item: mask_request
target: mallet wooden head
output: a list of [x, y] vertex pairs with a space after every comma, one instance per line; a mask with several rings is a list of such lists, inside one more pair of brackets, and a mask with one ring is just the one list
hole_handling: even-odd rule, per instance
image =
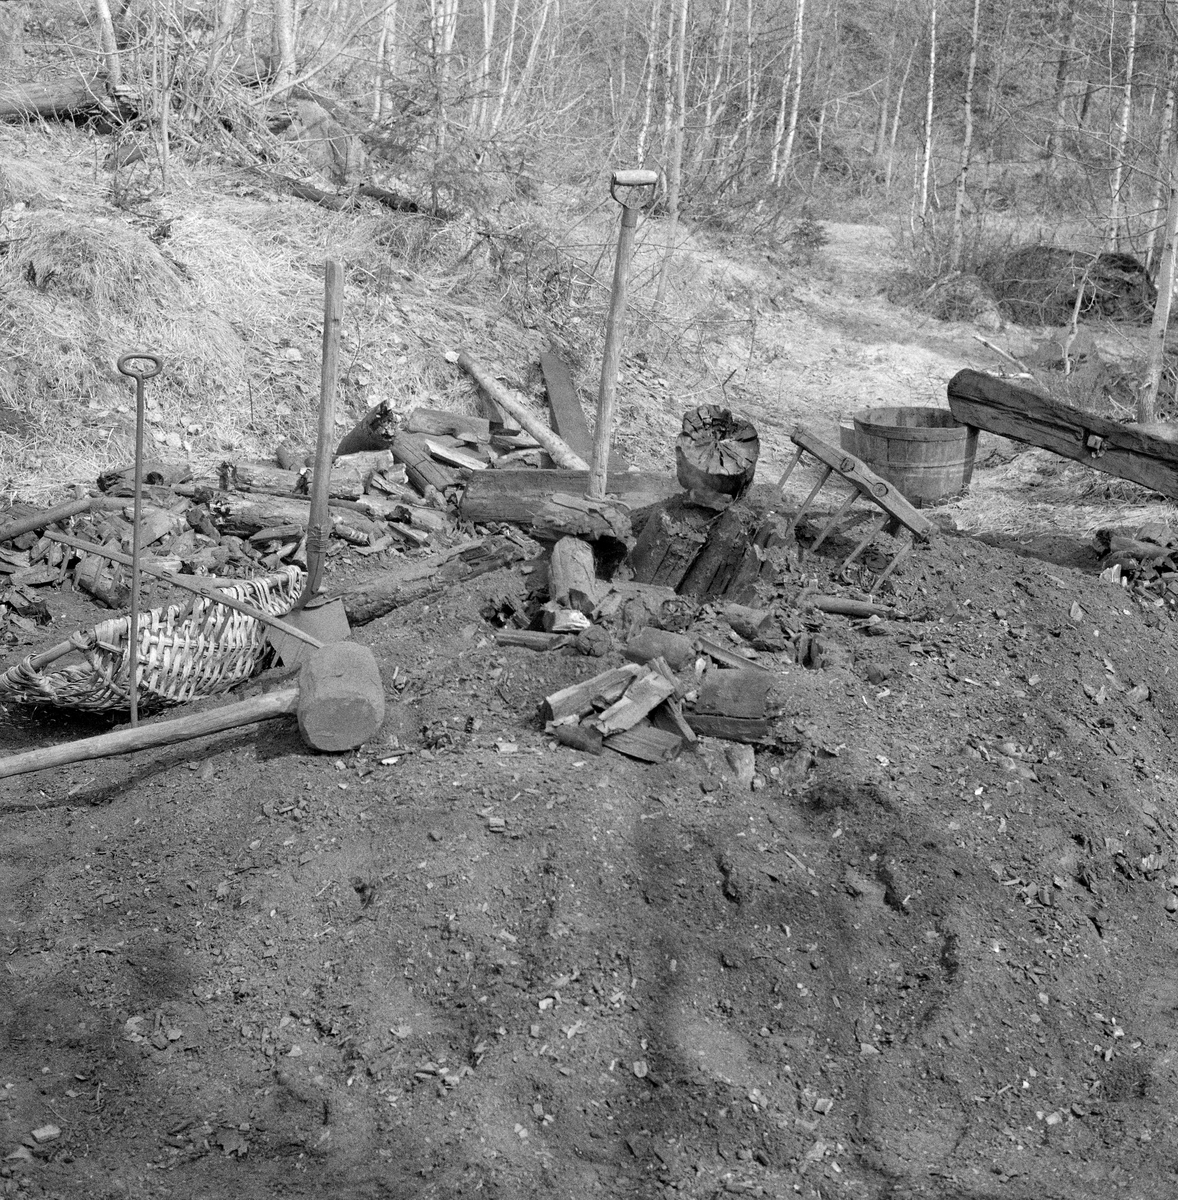
[[298, 726], [303, 740], [310, 748], [326, 752], [338, 752], [355, 748], [372, 739], [383, 724], [385, 713], [384, 690], [375, 656], [368, 647], [350, 641], [326, 644], [313, 650], [300, 668], [297, 711]]

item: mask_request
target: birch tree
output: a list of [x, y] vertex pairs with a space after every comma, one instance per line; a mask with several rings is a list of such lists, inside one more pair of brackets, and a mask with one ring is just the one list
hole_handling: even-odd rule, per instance
[[932, 157], [933, 135], [933, 117], [936, 80], [937, 50], [937, 0], [931, 0], [929, 12], [929, 51], [923, 138], [923, 156], [920, 180], [919, 213], [922, 218], [927, 214]]
[[1138, 0], [1132, 0], [1130, 12], [1130, 23], [1126, 51], [1125, 77], [1122, 91], [1121, 106], [1116, 132], [1109, 213], [1105, 237], [1105, 250], [1115, 250], [1119, 241], [1126, 170], [1126, 148], [1128, 143], [1132, 112], [1133, 77], [1137, 35]]
[[957, 181], [953, 219], [949, 267], [954, 271], [960, 270], [964, 244], [964, 214], [968, 180], [971, 164], [973, 136], [973, 93], [978, 53], [980, 0], [974, 0], [972, 18], [969, 55], [963, 103], [963, 133], [962, 162]]

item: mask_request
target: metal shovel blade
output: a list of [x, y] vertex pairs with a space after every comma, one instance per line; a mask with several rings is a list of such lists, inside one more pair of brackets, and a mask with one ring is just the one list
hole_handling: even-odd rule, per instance
[[[311, 635], [326, 644], [344, 641], [350, 637], [351, 632], [344, 605], [342, 600], [317, 597], [311, 600], [302, 608], [287, 614], [283, 620]], [[310, 644], [282, 631], [268, 628], [266, 634], [282, 663], [289, 667], [299, 665], [314, 649]]]

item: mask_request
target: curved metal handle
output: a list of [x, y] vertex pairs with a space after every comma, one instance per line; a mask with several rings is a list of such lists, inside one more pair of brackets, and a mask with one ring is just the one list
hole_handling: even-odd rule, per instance
[[[122, 356], [118, 359], [117, 368], [121, 374], [141, 381], [155, 377], [161, 373], [165, 362], [161, 356], [145, 352], [134, 352]], [[150, 363], [153, 369], [137, 369], [129, 364], [139, 361]]]

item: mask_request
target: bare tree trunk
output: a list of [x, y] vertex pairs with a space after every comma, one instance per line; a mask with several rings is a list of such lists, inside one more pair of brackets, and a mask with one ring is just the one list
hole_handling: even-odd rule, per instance
[[776, 178], [782, 185], [789, 173], [789, 164], [793, 159], [793, 145], [798, 136], [798, 115], [801, 111], [801, 42], [806, 13], [806, 0], [797, 0], [798, 8], [794, 11], [793, 28], [794, 46], [799, 49], [794, 58], [793, 96], [789, 106], [789, 125], [786, 131], [786, 144], [781, 147], [781, 174]]
[[882, 159], [887, 143], [888, 122], [891, 97], [892, 77], [894, 66], [896, 45], [898, 40], [898, 28], [900, 7], [897, 3], [892, 14], [893, 30], [887, 54], [883, 79], [883, 94], [880, 105], [874, 148], [874, 155], [877, 160]]
[[226, 47], [231, 43], [238, 17], [238, 0], [220, 0], [217, 6], [209, 63], [209, 77], [215, 77], [225, 56]]
[[654, 304], [656, 308], [661, 308], [664, 299], [670, 262], [673, 255], [679, 217], [683, 147], [686, 116], [685, 89], [685, 54], [689, 0], [679, 0], [678, 31], [675, 58], [675, 72], [674, 87], [676, 111], [668, 175], [668, 215], [667, 242], [661, 266]]
[[274, 0], [274, 7], [272, 31], [272, 51], [277, 65], [275, 74], [274, 95], [280, 97], [288, 91], [293, 81], [295, 70], [294, 33], [294, 7], [293, 0]]
[[1132, 86], [1136, 45], [1138, 6], [1137, 0], [1132, 0], [1130, 12], [1130, 26], [1126, 51], [1126, 65], [1121, 107], [1117, 130], [1117, 140], [1111, 187], [1111, 197], [1108, 223], [1105, 238], [1105, 250], [1115, 250], [1118, 244], [1122, 217], [1122, 193], [1124, 188], [1126, 169], [1126, 154], [1132, 111]]
[[1163, 226], [1168, 208], [1166, 201], [1169, 189], [1166, 164], [1169, 157], [1169, 148], [1173, 138], [1177, 57], [1171, 51], [1167, 68], [1167, 84], [1157, 156], [1158, 168], [1153, 207], [1153, 214], [1148, 232], [1144, 259], [1147, 271], [1154, 270], [1159, 228]]
[[1138, 395], [1137, 416], [1139, 423], [1146, 424], [1155, 420], [1157, 397], [1163, 366], [1167, 330], [1176, 276], [1175, 260], [1178, 255], [1178, 140], [1172, 143], [1168, 164], [1162, 165], [1162, 175], [1168, 175], [1168, 202], [1165, 241], [1157, 283], [1157, 298], [1150, 332], [1145, 377]]
[[727, 106], [727, 98], [721, 99], [721, 86], [726, 78], [730, 63], [731, 23], [733, 0], [723, 0], [720, 41], [717, 51], [716, 67], [706, 91], [703, 123], [692, 158], [691, 167], [693, 173], [697, 173], [711, 151], [715, 135], [715, 129]]
[[675, 98], [674, 94], [675, 78], [674, 62], [676, 41], [675, 36], [675, 25], [676, 11], [673, 3], [668, 6], [665, 48], [665, 60], [663, 66], [663, 71], [666, 82], [664, 93], [662, 141], [661, 146], [663, 156], [667, 153], [671, 145], [675, 115]]
[[111, 12], [108, 0], [95, 0], [95, 5], [103, 54], [109, 83], [114, 87], [118, 87], [122, 81], [121, 68]]
[[891, 185], [894, 168], [896, 145], [905, 90], [915, 60], [916, 48], [915, 43], [910, 50], [906, 64], [896, 96], [895, 105], [888, 146], [888, 151], [885, 166], [885, 194], [890, 196]]
[[503, 54], [500, 71], [499, 95], [495, 113], [491, 123], [490, 133], [495, 134], [500, 127], [505, 111], [510, 90], [512, 61], [513, 61], [518, 24], [520, 0], [513, 0], [509, 22], [507, 42]]
[[962, 163], [957, 182], [954, 209], [949, 267], [955, 271], [960, 270], [964, 244], [964, 213], [968, 180], [971, 164], [973, 132], [973, 90], [977, 61], [980, 17], [980, 0], [974, 0], [970, 40], [970, 47], [963, 103], [963, 130]]
[[923, 140], [923, 153], [919, 201], [919, 214], [922, 218], [927, 214], [932, 156], [933, 134], [932, 124], [936, 75], [937, 23], [937, 0], [931, 0], [930, 7], [929, 42], [929, 55]]
[[1047, 147], [1047, 172], [1049, 179], [1056, 170], [1060, 144], [1064, 133], [1067, 99], [1067, 81], [1075, 45], [1076, 29], [1075, 10], [1076, 0], [1066, 0], [1062, 12], [1062, 27], [1064, 38], [1057, 68], [1054, 92], [1054, 123], [1049, 133]]
[[14, 2], [10, 0], [6, 3], [0, 3], [0, 76], [10, 80], [22, 77], [25, 67], [24, 32], [27, 10], [23, 2]]
[[511, 102], [513, 109], [517, 107], [532, 78], [534, 72], [540, 45], [549, 16], [554, 4], [554, 0], [544, 0], [535, 27], [523, 69], [512, 96]]
[[456, 29], [458, 0], [429, 0], [430, 26], [429, 48], [433, 61], [436, 89], [436, 118], [435, 147], [439, 155], [443, 152], [447, 140], [448, 128], [448, 96], [452, 50]]
[[652, 0], [647, 52], [644, 69], [646, 73], [646, 79], [643, 120], [637, 141], [636, 160], [640, 165], [645, 165], [649, 149], [650, 132], [653, 116], [654, 95], [657, 83], [658, 45], [661, 11], [661, 0]]
[[804, 10], [804, 0], [795, 0], [794, 22], [785, 71], [783, 75], [772, 147], [769, 180], [772, 185], [779, 185], [788, 167], [788, 155], [783, 169], [782, 157], [791, 94], [795, 101], [794, 113], [795, 119], [792, 124], [796, 126], [796, 105], [800, 84], [795, 86], [795, 72], [800, 82], [801, 28]]
[[382, 16], [377, 48], [376, 79], [373, 102], [373, 120], [379, 122], [383, 117], [386, 109], [387, 99], [385, 93], [388, 80], [395, 77], [397, 57], [397, 38], [398, 0], [387, 0]]

